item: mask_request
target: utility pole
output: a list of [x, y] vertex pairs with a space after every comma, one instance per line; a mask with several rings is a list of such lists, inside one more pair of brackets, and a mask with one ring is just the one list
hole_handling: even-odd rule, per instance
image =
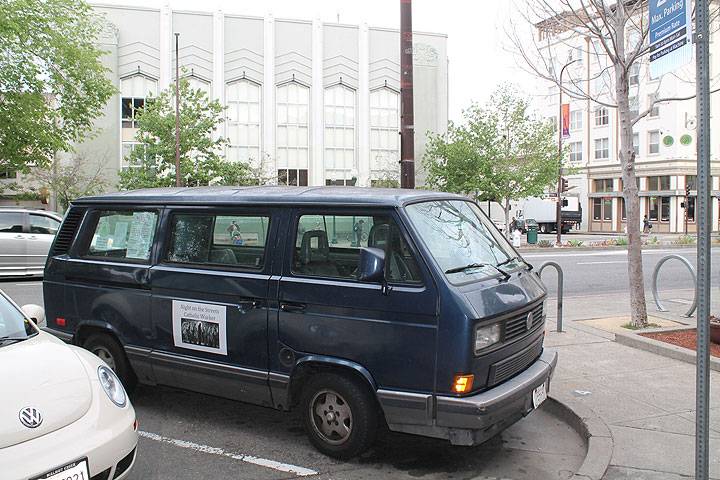
[[695, 476], [697, 480], [707, 480], [709, 476], [710, 455], [709, 450], [709, 409], [710, 405], [709, 350], [709, 329], [711, 272], [710, 237], [712, 225], [711, 216], [712, 208], [711, 195], [710, 146], [710, 120], [709, 35], [709, 0], [695, 0], [696, 59], [697, 123], [697, 206], [698, 210], [697, 275], [697, 287], [696, 296], [698, 304], [697, 317], [696, 399], [696, 457]]
[[558, 174], [557, 194], [556, 217], [556, 246], [561, 246], [562, 224], [561, 218], [562, 202], [562, 189], [563, 185], [562, 170], [562, 150], [563, 128], [562, 105], [563, 89], [562, 91], [563, 79], [563, 75], [566, 68], [573, 63], [577, 62], [580, 59], [576, 59], [566, 63], [562, 68], [559, 77], [559, 113], [558, 118], [559, 122], [558, 135], [558, 153], [559, 157]]
[[180, 127], [179, 109], [180, 103], [179, 94], [180, 96], [179, 87], [179, 37], [180, 33], [175, 33], [175, 59], [176, 63], [175, 98], [175, 157], [176, 179], [176, 187], [182, 186], [181, 180], [180, 161], [180, 132], [179, 125]]
[[414, 116], [413, 93], [413, 54], [412, 31], [412, 0], [400, 0], [401, 14], [400, 46], [401, 74], [400, 84], [401, 88], [401, 166], [401, 188], [415, 188], [414, 141]]

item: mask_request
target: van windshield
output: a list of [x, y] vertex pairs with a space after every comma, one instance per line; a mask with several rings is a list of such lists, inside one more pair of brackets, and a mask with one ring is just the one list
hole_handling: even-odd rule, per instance
[[507, 276], [506, 270], [523, 263], [516, 255], [507, 240], [501, 235], [475, 203], [461, 200], [445, 200], [418, 203], [407, 206], [406, 210], [413, 224], [418, 231], [421, 238], [443, 271], [453, 283], [462, 283], [493, 275]]

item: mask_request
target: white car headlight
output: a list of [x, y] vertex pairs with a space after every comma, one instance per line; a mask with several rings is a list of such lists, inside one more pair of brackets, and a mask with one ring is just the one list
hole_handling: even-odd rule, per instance
[[121, 382], [114, 372], [109, 368], [103, 365], [98, 367], [98, 378], [103, 389], [113, 403], [119, 407], [124, 407], [127, 403], [127, 395]]
[[500, 341], [501, 329], [500, 324], [496, 323], [491, 325], [481, 326], [479, 325], [475, 327], [474, 353], [477, 355], [484, 349]]

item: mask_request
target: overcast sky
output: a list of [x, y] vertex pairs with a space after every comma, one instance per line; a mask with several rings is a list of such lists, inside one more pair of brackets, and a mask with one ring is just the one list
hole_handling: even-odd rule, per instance
[[[495, 86], [504, 81], [517, 82], [526, 88], [533, 81], [517, 67], [514, 58], [502, 48], [507, 43], [503, 29], [511, 12], [510, 1], [470, 0], [413, 0], [413, 30], [442, 33], [448, 34], [450, 120], [460, 120], [462, 110], [473, 101], [485, 101]], [[212, 11], [262, 16], [271, 13], [276, 17], [306, 19], [318, 18], [327, 22], [336, 22], [339, 18], [341, 23], [358, 24], [365, 22], [371, 26], [399, 28], [400, 2], [396, 0], [207, 0], [201, 2], [195, 0], [100, 0], [95, 3], [137, 5], [159, 7], [168, 2], [173, 9]]]

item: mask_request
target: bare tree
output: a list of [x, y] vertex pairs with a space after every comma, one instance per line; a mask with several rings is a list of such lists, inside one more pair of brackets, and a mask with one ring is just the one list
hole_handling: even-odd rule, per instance
[[64, 212], [72, 201], [77, 198], [102, 192], [108, 185], [103, 176], [103, 162], [98, 162], [95, 166], [83, 154], [76, 154], [67, 162], [61, 161], [56, 157], [52, 164], [45, 168], [34, 168], [29, 175], [30, 180], [36, 182], [47, 189], [56, 196], [58, 205]]
[[[627, 217], [629, 286], [632, 324], [637, 327], [648, 326], [643, 276], [640, 223], [640, 206], [635, 165], [636, 161], [633, 143], [633, 128], [640, 120], [650, 114], [658, 103], [679, 100], [689, 100], [695, 96], [664, 98], [657, 95], [661, 82], [657, 86], [655, 94], [649, 96], [645, 110], [640, 111], [637, 105], [630, 105], [630, 75], [649, 51], [649, 27], [647, 19], [648, 0], [622, 0], [614, 3], [603, 0], [523, 0], [518, 5], [516, 18], [506, 32], [515, 53], [521, 61], [523, 67], [534, 75], [552, 83], [573, 99], [585, 100], [617, 110], [619, 121], [619, 157]], [[580, 73], [571, 69], [569, 77], [561, 81], [561, 71], [552, 55], [559, 47], [577, 49], [579, 39], [584, 40], [586, 49], [599, 65], [598, 71], [591, 76], [589, 67]], [[590, 83], [601, 81], [607, 86], [605, 95], [592, 94]], [[713, 93], [719, 90], [716, 84]], [[717, 18], [717, 7], [713, 14]]]

